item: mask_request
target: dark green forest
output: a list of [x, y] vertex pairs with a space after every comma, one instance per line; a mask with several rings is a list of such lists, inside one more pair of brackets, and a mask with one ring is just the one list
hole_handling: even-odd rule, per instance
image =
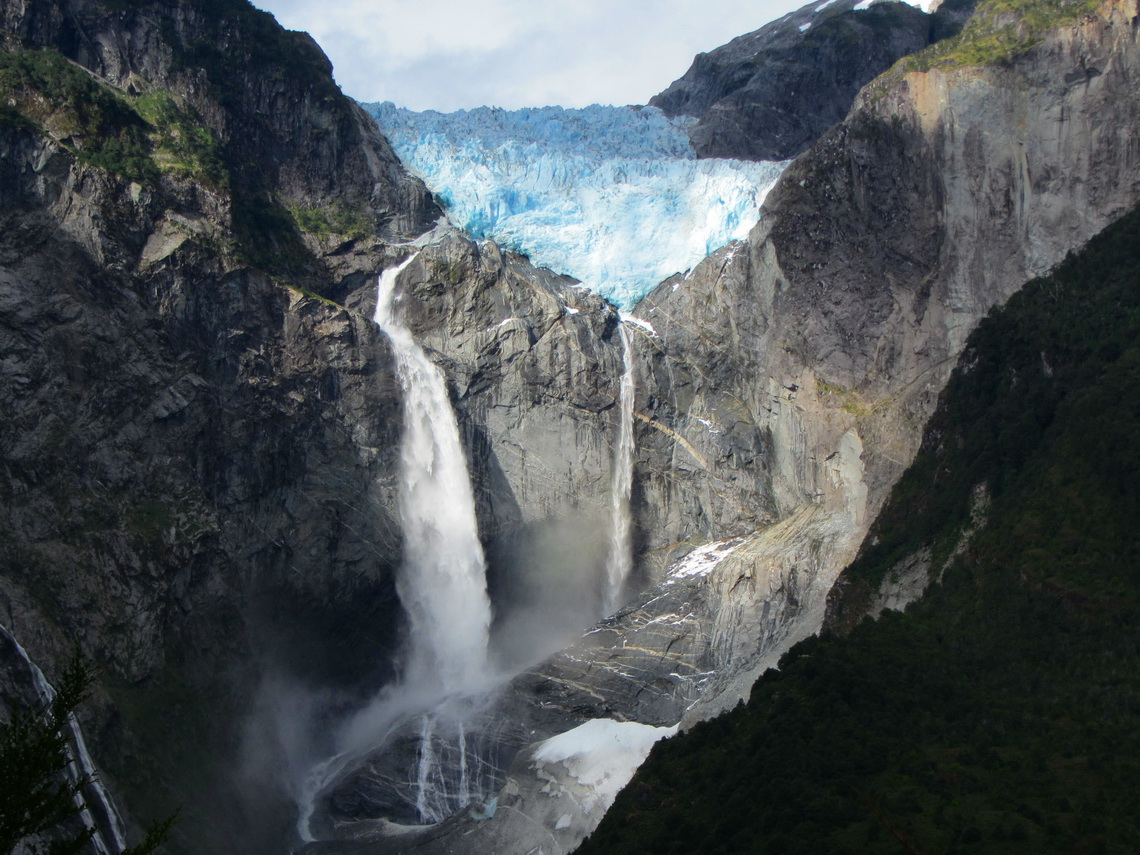
[[[749, 703], [659, 745], [580, 853], [811, 853], [1014, 854], [1140, 852], [1140, 469], [1140, 212], [1135, 210], [990, 315], [974, 333], [927, 429], [918, 458], [897, 485], [860, 555], [833, 592], [834, 619], [822, 636], [797, 645], [754, 687]], [[925, 596], [906, 610], [860, 620], [880, 582], [902, 559], [924, 548], [931, 550], [933, 580]], [[974, 511], [977, 521], [972, 538], [962, 539]]]

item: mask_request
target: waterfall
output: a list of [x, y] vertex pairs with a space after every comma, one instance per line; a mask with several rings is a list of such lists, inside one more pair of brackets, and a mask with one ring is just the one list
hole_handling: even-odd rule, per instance
[[[412, 625], [403, 681], [419, 689], [435, 689], [443, 696], [469, 694], [485, 687], [488, 679], [488, 639], [492, 612], [486, 588], [484, 557], [478, 535], [473, 493], [457, 424], [442, 371], [427, 356], [395, 314], [395, 288], [399, 274], [415, 256], [381, 275], [374, 320], [391, 342], [403, 395], [404, 432], [401, 443], [399, 504], [406, 552], [396, 588]], [[424, 714], [417, 772], [417, 809], [422, 821], [438, 821], [455, 809], [465, 806], [470, 795], [466, 775], [466, 746], [462, 715], [454, 721], [462, 783], [452, 796], [440, 781], [448, 780], [443, 767], [446, 753], [434, 747], [436, 713]]]
[[[68, 728], [71, 739], [72, 758], [65, 770], [68, 780], [74, 785], [82, 776], [87, 776], [89, 783], [84, 789], [89, 792], [95, 807], [105, 820], [105, 825], [97, 821], [87, 800], [78, 792], [75, 797], [76, 808], [85, 826], [94, 830], [92, 843], [100, 855], [116, 855], [126, 848], [125, 838], [121, 818], [109, 793], [98, 779], [98, 774], [87, 748], [81, 728], [75, 715], [68, 713]], [[32, 661], [23, 647], [5, 627], [0, 626], [0, 631], [9, 640], [28, 667], [36, 691], [42, 703], [50, 703], [56, 694], [40, 668]], [[108, 843], [105, 830], [109, 830], [111, 839]]]
[[624, 587], [632, 567], [632, 523], [630, 505], [634, 449], [633, 414], [635, 385], [633, 353], [628, 331], [623, 323], [619, 323], [619, 330], [623, 348], [623, 372], [620, 383], [619, 404], [619, 436], [615, 449], [611, 487], [611, 514], [612, 524], [607, 569], [606, 588], [603, 601], [605, 614], [610, 615], [621, 605]]
[[437, 765], [432, 742], [435, 719], [432, 715], [425, 713], [422, 717], [417, 767], [417, 778], [416, 809], [421, 819], [432, 818], [428, 805], [432, 771]]
[[443, 373], [416, 342], [410, 330], [395, 317], [397, 278], [415, 256], [380, 275], [374, 320], [390, 341], [402, 394], [403, 431], [400, 450], [398, 502], [404, 540], [404, 555], [396, 587], [410, 625], [399, 679], [342, 726], [337, 738], [338, 754], [314, 767], [300, 791], [298, 830], [303, 840], [312, 841], [310, 822], [317, 796], [400, 730], [418, 722], [419, 753], [410, 777], [415, 791], [415, 806], [421, 821], [436, 822], [480, 796], [469, 782], [468, 741], [464, 721], [478, 706], [477, 696], [488, 689], [492, 680], [488, 651], [491, 609], [467, 463]]
[[435, 688], [443, 695], [482, 688], [488, 675], [488, 643], [491, 609], [486, 587], [484, 557], [478, 536], [473, 493], [454, 411], [451, 406], [443, 374], [415, 341], [410, 330], [395, 318], [395, 287], [399, 275], [415, 256], [381, 274], [374, 320], [391, 342], [403, 395], [404, 432], [401, 442], [399, 506], [406, 551], [396, 587], [410, 622], [409, 650], [406, 655], [404, 681], [422, 688]]

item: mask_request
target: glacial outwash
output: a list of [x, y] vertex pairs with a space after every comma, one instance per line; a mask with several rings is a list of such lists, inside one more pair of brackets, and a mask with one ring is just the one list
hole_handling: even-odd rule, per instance
[[[645, 146], [638, 169], [655, 181], [718, 155], [794, 161], [757, 167], [775, 184], [751, 180], [698, 255], [623, 290], [622, 234], [645, 237], [642, 255], [670, 226], [653, 210], [609, 243], [611, 289], [568, 267], [547, 268], [456, 221], [460, 203], [411, 174], [366, 111], [339, 92], [321, 49], [245, 1], [0, 0], [0, 626], [0, 718], [34, 698], [31, 673], [53, 682], [77, 646], [101, 671], [75, 721], [99, 778], [102, 849], [116, 855], [152, 820], [182, 808], [166, 848], [172, 853], [571, 853], [592, 833], [636, 770], [740, 702], [792, 646], [830, 625], [847, 631], [940, 585], [919, 549], [883, 581], [840, 575], [877, 544], [876, 521], [908, 465], [969, 338], [986, 316], [1140, 203], [1140, 54], [1137, 0], [949, 2], [933, 14], [891, 3], [818, 2], [705, 56], [654, 102], [663, 110], [590, 113], [596, 135], [618, 122], [622, 146], [647, 122], [668, 133]], [[527, 171], [522, 143], [509, 152], [522, 172], [572, 195], [578, 151], [555, 151], [563, 132], [544, 140], [543, 168]], [[859, 44], [875, 55], [812, 102], [803, 89]], [[463, 175], [470, 147], [448, 143], [438, 173]], [[983, 526], [990, 488], [971, 484], [975, 528]], [[1089, 600], [1039, 583], [1082, 615]]]

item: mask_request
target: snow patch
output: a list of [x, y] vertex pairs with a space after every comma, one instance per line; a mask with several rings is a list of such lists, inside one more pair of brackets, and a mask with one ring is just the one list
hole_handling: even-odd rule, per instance
[[745, 539], [739, 537], [717, 542], [708, 543], [694, 549], [680, 562], [671, 570], [665, 580], [665, 585], [671, 585], [683, 579], [701, 576], [707, 576], [720, 562], [734, 551]]
[[710, 433], [717, 434], [723, 432], [714, 423], [707, 419], [698, 417], [694, 417], [696, 421], [702, 424], [708, 429]]
[[813, 25], [810, 21], [800, 25], [798, 28], [801, 33], [805, 32]]
[[729, 241], [746, 237], [759, 216], [760, 204], [787, 164], [695, 158], [685, 128], [695, 120], [685, 117], [670, 120], [657, 108], [591, 107], [575, 111], [554, 107], [509, 111], [489, 107], [447, 114], [403, 110], [388, 102], [368, 107], [399, 156], [442, 200], [453, 223], [478, 239], [491, 238], [504, 247], [527, 254], [534, 263], [575, 277], [624, 309], [630, 307], [664, 279], [693, 265]]
[[[643, 763], [654, 743], [677, 732], [679, 727], [658, 727], [632, 722], [595, 719], [586, 722], [580, 726], [539, 743], [533, 755], [536, 765], [562, 763], [569, 775], [581, 785], [592, 789], [596, 804], [604, 810], [609, 808], [618, 793], [629, 781], [638, 767]], [[589, 814], [593, 806], [582, 802], [583, 813]]]
[[863, 0], [852, 8], [856, 11], [865, 10], [878, 3], [885, 2], [905, 2], [929, 14], [935, 6], [941, 0]]
[[620, 316], [622, 322], [635, 327], [645, 332], [652, 337], [659, 337], [651, 323], [645, 320], [623, 313]]

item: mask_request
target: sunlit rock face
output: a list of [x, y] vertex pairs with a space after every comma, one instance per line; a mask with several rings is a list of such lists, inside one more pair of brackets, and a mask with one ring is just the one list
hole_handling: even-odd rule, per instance
[[401, 158], [440, 198], [453, 222], [477, 239], [491, 238], [504, 247], [526, 253], [534, 263], [574, 277], [625, 309], [668, 276], [685, 270], [731, 240], [744, 237], [756, 222], [763, 199], [785, 164], [720, 159], [698, 160], [687, 140], [688, 119], [669, 120], [656, 108], [594, 106], [578, 110], [550, 107], [509, 111], [488, 107], [446, 114], [431, 111], [417, 113], [386, 103], [367, 106]]

